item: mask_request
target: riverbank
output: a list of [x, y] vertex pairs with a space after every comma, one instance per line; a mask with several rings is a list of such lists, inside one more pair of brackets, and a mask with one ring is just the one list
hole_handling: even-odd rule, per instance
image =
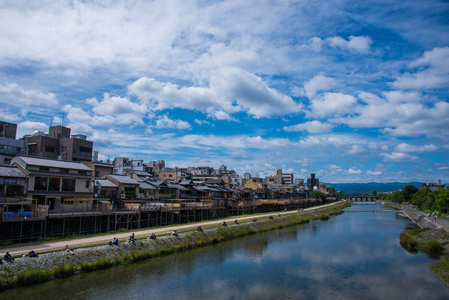
[[434, 222], [423, 212], [418, 211], [407, 206], [394, 203], [384, 202], [385, 206], [401, 209], [407, 217], [417, 224], [421, 228], [403, 231], [400, 235], [400, 242], [403, 247], [410, 252], [415, 253], [419, 251], [427, 254], [432, 259], [439, 260], [436, 262], [428, 266], [436, 277], [440, 279], [449, 288], [449, 228], [441, 223]]
[[[100, 246], [77, 249], [73, 255], [63, 251], [55, 252], [41, 255], [37, 258], [18, 258], [13, 264], [5, 264], [0, 266], [0, 290], [30, 284], [38, 283], [58, 278], [70, 276], [78, 273], [107, 268], [117, 265], [131, 263], [144, 260], [152, 257], [169, 254], [251, 234], [304, 223], [320, 218], [324, 220], [333, 215], [340, 214], [343, 208], [351, 205], [346, 202], [341, 202], [325, 207], [317, 207], [312, 210], [284, 214], [280, 217], [276, 216], [271, 219], [267, 216], [254, 222], [250, 222], [239, 224], [230, 224], [226, 227], [216, 227], [197, 232], [196, 230], [184, 232], [180, 232], [179, 236], [169, 236], [159, 237], [155, 240], [147, 238], [139, 239], [134, 243], [117, 246]], [[216, 225], [220, 223], [215, 221]]]

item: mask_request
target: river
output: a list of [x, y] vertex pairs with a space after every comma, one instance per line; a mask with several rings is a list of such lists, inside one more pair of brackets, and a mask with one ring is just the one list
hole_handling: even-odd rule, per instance
[[[333, 217], [326, 221], [314, 221], [307, 224], [250, 236], [222, 243], [129, 265], [79, 275], [42, 284], [7, 291], [0, 294], [0, 299], [197, 299], [433, 299], [449, 299], [449, 289], [434, 276], [428, 267], [433, 261], [424, 254], [410, 254], [399, 245], [399, 233], [416, 225], [394, 212], [349, 212]], [[362, 209], [379, 210], [386, 209], [379, 205], [360, 204], [352, 206], [346, 210]]]

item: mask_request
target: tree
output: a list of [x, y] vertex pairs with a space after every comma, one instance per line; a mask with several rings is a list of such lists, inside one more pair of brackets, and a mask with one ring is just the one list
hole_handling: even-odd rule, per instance
[[323, 192], [317, 191], [313, 191], [312, 194], [312, 198], [321, 198], [323, 201], [326, 200], [326, 196]]
[[433, 192], [428, 187], [420, 190], [412, 196], [411, 203], [421, 209], [424, 208], [425, 203]]
[[398, 191], [394, 193], [392, 198], [392, 202], [400, 203], [404, 202], [404, 193], [402, 191]]
[[419, 190], [416, 186], [412, 185], [406, 185], [403, 189], [403, 197], [405, 202], [410, 202], [412, 198], [413, 195], [419, 191]]
[[449, 190], [447, 189], [443, 189], [445, 190], [440, 191], [437, 199], [436, 200], [437, 207], [440, 212], [445, 213], [449, 210]]
[[371, 195], [376, 196], [377, 195], [377, 191], [374, 189], [373, 191], [372, 189]]

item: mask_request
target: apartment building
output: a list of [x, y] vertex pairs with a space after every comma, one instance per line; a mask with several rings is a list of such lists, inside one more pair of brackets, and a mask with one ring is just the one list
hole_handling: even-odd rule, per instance
[[81, 134], [74, 135], [70, 135], [72, 129], [62, 126], [58, 125], [49, 127], [49, 134], [46, 134], [42, 131], [36, 130], [32, 135], [24, 137], [26, 138], [28, 150], [28, 155], [32, 156], [45, 158], [60, 159], [68, 161], [92, 161], [92, 155], [93, 143], [92, 141], [88, 141], [86, 136]]
[[17, 156], [11, 161], [11, 165], [18, 168], [29, 177], [26, 188], [27, 194], [38, 201], [38, 204], [44, 205], [48, 205], [50, 211], [74, 210], [92, 207], [92, 198], [94, 194], [93, 183], [92, 170], [83, 164], [76, 162], [72, 162], [50, 159], [31, 157]]

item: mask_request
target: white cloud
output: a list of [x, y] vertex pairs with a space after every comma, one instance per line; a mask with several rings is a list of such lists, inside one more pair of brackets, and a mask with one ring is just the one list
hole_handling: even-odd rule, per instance
[[301, 105], [289, 97], [270, 87], [259, 77], [240, 69], [234, 68], [223, 68], [213, 72], [210, 81], [210, 87], [180, 87], [174, 84], [160, 82], [152, 78], [142, 77], [129, 86], [130, 93], [149, 103], [150, 107], [155, 110], [160, 110], [172, 108], [180, 108], [192, 110], [206, 111], [210, 115], [231, 120], [230, 114], [242, 111], [246, 111], [248, 115], [258, 118], [268, 118], [277, 115], [282, 115], [295, 113], [300, 111]]
[[208, 121], [204, 120], [195, 119], [194, 121], [199, 125], [206, 124], [206, 125], [210, 125], [210, 123]]
[[350, 150], [347, 153], [351, 155], [357, 155], [366, 154], [368, 152], [365, 147], [363, 147], [359, 145], [352, 145]]
[[427, 145], [419, 146], [410, 145], [406, 143], [402, 143], [398, 145], [397, 145], [395, 150], [398, 152], [413, 153], [419, 153], [437, 151], [438, 149], [438, 147], [432, 144]]
[[31, 134], [36, 130], [41, 130], [47, 133], [48, 133], [49, 126], [46, 123], [28, 121], [24, 121], [24, 122], [19, 123], [17, 127], [17, 137], [21, 137], [27, 134]]
[[382, 173], [381, 171], [367, 171], [366, 173], [369, 175], [375, 176], [379, 176], [383, 174]]
[[405, 162], [418, 161], [419, 159], [419, 157], [410, 155], [405, 153], [397, 152], [392, 152], [391, 154], [385, 153], [381, 153], [380, 155], [384, 157], [384, 161], [389, 162]]
[[362, 172], [361, 170], [354, 167], [351, 168], [347, 170], [349, 171], [347, 171], [348, 173], [354, 175], [354, 174], [358, 175], [356, 174], [361, 174]]
[[421, 90], [437, 88], [447, 88], [449, 85], [449, 47], [440, 48], [436, 47], [430, 51], [426, 51], [422, 57], [410, 63], [409, 67], [419, 69], [415, 72], [405, 73], [392, 83], [394, 87], [402, 89], [416, 89]]
[[4, 85], [0, 84], [0, 103], [5, 104], [22, 107], [23, 106], [54, 106], [58, 104], [55, 94], [51, 93], [43, 93], [31, 90], [25, 90], [17, 84], [10, 84]]
[[309, 115], [319, 117], [336, 116], [349, 114], [354, 111], [357, 100], [356, 98], [350, 95], [343, 94], [339, 93], [326, 93], [322, 96], [320, 96], [312, 100], [312, 106], [311, 104], [312, 111]]
[[325, 124], [318, 121], [312, 121], [308, 122], [295, 125], [287, 126], [283, 127], [283, 130], [291, 132], [306, 131], [310, 133], [316, 133], [314, 134], [321, 133], [326, 133], [331, 131], [333, 126], [329, 124]]
[[308, 166], [311, 162], [308, 158], [305, 158], [301, 160], [294, 160], [294, 162], [299, 164], [304, 167]]
[[3, 120], [9, 122], [15, 122], [21, 119], [19, 116], [13, 113], [9, 112], [9, 111], [2, 108], [0, 108], [0, 120]]
[[364, 54], [369, 53], [371, 44], [372, 44], [372, 41], [370, 37], [362, 36], [350, 36], [348, 41], [338, 36], [335, 37], [327, 38], [326, 40], [329, 44], [331, 47], [340, 48], [345, 50], [349, 50], [353, 52], [356, 52]]
[[165, 115], [156, 120], [156, 123], [154, 127], [159, 129], [164, 128], [168, 128], [184, 130], [191, 130], [191, 126], [188, 122], [180, 120], [174, 120], [170, 119], [167, 115]]
[[312, 98], [316, 96], [317, 92], [329, 90], [333, 88], [337, 85], [337, 81], [333, 78], [327, 77], [323, 75], [319, 74], [320, 75], [315, 75], [310, 81], [304, 84], [304, 89], [306, 93], [309, 98]]

